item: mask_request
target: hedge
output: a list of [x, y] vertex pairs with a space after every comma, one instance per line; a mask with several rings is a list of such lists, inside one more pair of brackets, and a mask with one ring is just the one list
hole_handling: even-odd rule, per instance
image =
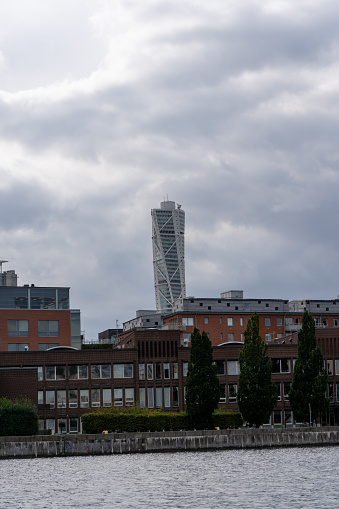
[[[189, 430], [190, 428], [188, 417], [185, 412], [177, 413], [158, 411], [153, 411], [146, 409], [139, 409], [134, 407], [133, 409], [98, 409], [82, 416], [82, 421], [83, 433], [93, 434], [100, 433], [105, 430], [110, 431], [130, 432], [169, 431]], [[213, 415], [213, 427], [222, 429], [233, 428], [242, 426], [242, 419], [240, 414], [234, 412], [216, 411]]]
[[30, 400], [24, 399], [19, 399], [11, 400], [7, 398], [0, 398], [0, 436], [25, 436], [36, 435], [38, 431], [38, 415], [35, 407]]

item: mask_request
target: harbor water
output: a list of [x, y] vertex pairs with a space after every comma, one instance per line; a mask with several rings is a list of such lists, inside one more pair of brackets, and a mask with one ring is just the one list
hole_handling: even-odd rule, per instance
[[125, 455], [22, 459], [1, 460], [0, 465], [0, 507], [5, 509], [42, 508], [146, 508], [239, 508], [282, 509], [339, 508], [339, 497], [336, 482], [338, 467], [339, 447], [330, 447], [239, 450], [228, 450], [204, 452], [157, 453]]

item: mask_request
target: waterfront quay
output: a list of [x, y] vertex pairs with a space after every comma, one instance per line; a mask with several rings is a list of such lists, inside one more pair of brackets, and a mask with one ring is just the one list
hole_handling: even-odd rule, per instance
[[339, 445], [339, 427], [318, 427], [316, 428], [246, 429], [190, 431], [172, 432], [166, 431], [160, 432], [93, 434], [95, 435], [65, 435], [18, 437], [0, 437], [0, 459], [69, 456], [100, 455], [165, 452], [222, 450], [227, 449], [276, 448], [286, 447]]

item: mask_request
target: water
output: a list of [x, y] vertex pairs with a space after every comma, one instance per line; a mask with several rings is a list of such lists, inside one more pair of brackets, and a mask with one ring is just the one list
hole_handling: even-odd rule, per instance
[[125, 508], [201, 508], [282, 509], [339, 508], [339, 500], [336, 481], [339, 448], [333, 447], [262, 450], [241, 450], [191, 453], [177, 453], [90, 457], [0, 460], [0, 509], [47, 508]]

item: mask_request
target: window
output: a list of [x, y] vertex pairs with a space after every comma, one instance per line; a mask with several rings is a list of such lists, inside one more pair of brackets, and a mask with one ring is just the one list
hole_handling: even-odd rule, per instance
[[230, 376], [234, 375], [238, 375], [240, 373], [240, 369], [238, 360], [229, 360], [231, 361], [227, 361], [227, 374]]
[[94, 379], [106, 379], [111, 378], [111, 366], [108, 364], [100, 364], [98, 365], [92, 365], [91, 368], [91, 378]]
[[67, 432], [66, 424], [66, 419], [62, 418], [60, 419], [58, 419], [58, 432], [59, 434], [63, 434]]
[[194, 318], [192, 317], [183, 317], [182, 320], [182, 324], [188, 326], [194, 326]]
[[228, 333], [228, 342], [233, 342], [234, 340], [234, 333]]
[[69, 421], [69, 432], [72, 433], [77, 433], [78, 431], [78, 419], [76, 418], [70, 418]]
[[265, 326], [271, 326], [271, 318], [267, 317], [265, 319]]
[[220, 333], [220, 340], [223, 341], [223, 333]]
[[236, 402], [237, 394], [237, 384], [228, 384], [228, 394], [229, 402], [232, 403], [232, 402]]
[[87, 389], [81, 389], [80, 392], [80, 407], [83, 408], [88, 408], [89, 406], [89, 390]]
[[29, 345], [26, 343], [8, 343], [8, 351], [28, 351], [29, 349]]
[[281, 386], [280, 382], [276, 382], [277, 389], [278, 401], [281, 401]]
[[145, 364], [139, 364], [139, 380], [145, 380]]
[[57, 390], [57, 407], [60, 408], [66, 408], [66, 390]]
[[78, 392], [75, 388], [75, 390], [71, 389], [68, 394], [69, 396], [69, 408], [77, 408], [78, 406]]
[[57, 365], [58, 366], [46, 366], [45, 369], [45, 379], [48, 380], [65, 380], [66, 378], [66, 367]]
[[49, 405], [51, 410], [55, 408], [55, 391], [53, 390], [47, 390], [46, 393], [46, 405]]
[[322, 318], [322, 325], [325, 327], [329, 326], [328, 325], [328, 319], [326, 318]]
[[113, 374], [114, 378], [133, 378], [133, 364], [131, 363], [128, 363], [124, 364], [114, 364], [113, 367]]
[[226, 385], [224, 384], [220, 384], [220, 396], [219, 403], [226, 403]]
[[326, 360], [325, 363], [326, 363], [327, 371], [329, 375], [333, 375], [333, 360]]
[[39, 320], [38, 323], [38, 336], [41, 337], [58, 337], [59, 335], [59, 321], [57, 320]]
[[87, 379], [88, 377], [88, 366], [86, 365], [72, 365], [68, 366], [68, 376], [69, 380]]
[[103, 403], [103, 407], [111, 407], [112, 405], [112, 392], [111, 388], [104, 388], [102, 391]]
[[171, 406], [170, 401], [170, 387], [164, 387], [164, 406], [165, 408], [169, 408]]
[[290, 410], [285, 410], [284, 414], [285, 418], [285, 426], [291, 425], [293, 424], [293, 420], [292, 413]]
[[160, 380], [162, 379], [161, 372], [161, 368], [162, 366], [160, 362], [156, 362], [158, 363], [155, 363], [155, 378], [156, 380]]
[[233, 326], [233, 317], [228, 317], [227, 320], [227, 325], [229, 326]]
[[38, 391], [38, 405], [43, 405], [44, 403], [44, 396], [43, 398], [44, 394], [43, 391]]
[[170, 372], [169, 363], [167, 362], [165, 363], [164, 364], [164, 379], [169, 379], [170, 377]]
[[178, 407], [179, 405], [179, 391], [178, 387], [172, 387], [173, 403], [173, 407]]
[[328, 394], [330, 401], [330, 402], [334, 402], [334, 386], [333, 382], [329, 382], [331, 383], [328, 383]]
[[148, 387], [147, 390], [148, 408], [154, 408], [154, 392], [153, 387]]
[[29, 337], [28, 321], [29, 320], [7, 320], [8, 336], [11, 337]]
[[315, 318], [314, 317], [315, 327], [319, 327], [319, 318]]
[[271, 333], [266, 333], [265, 336], [265, 341], [268, 342], [266, 343], [271, 342], [272, 338], [272, 337]]
[[216, 365], [217, 371], [217, 375], [224, 375], [225, 373], [225, 362], [221, 360], [216, 360], [214, 364]]
[[241, 341], [244, 342], [244, 333], [241, 333]]
[[55, 432], [55, 423], [54, 419], [46, 419], [46, 430], [51, 430], [51, 434], [54, 434]]
[[272, 359], [272, 373], [276, 374], [277, 373], [289, 373], [290, 371], [290, 359]]
[[288, 401], [289, 399], [289, 393], [291, 386], [291, 382], [284, 382], [283, 385], [283, 396], [285, 401]]
[[145, 399], [145, 388], [140, 388], [139, 391], [139, 404], [140, 408], [145, 408], [146, 404]]
[[220, 324], [224, 323], [223, 322], [222, 317], [220, 317]]
[[133, 406], [134, 404], [134, 388], [125, 388], [125, 406]]
[[91, 408], [100, 407], [100, 389], [98, 388], [94, 388], [96, 389], [91, 389]]
[[282, 423], [282, 412], [279, 410], [275, 410], [273, 413], [273, 424], [276, 425], [281, 425]]
[[339, 402], [339, 384], [337, 381], [336, 386], [336, 401]]
[[183, 377], [187, 377], [188, 369], [188, 363], [187, 361], [183, 361]]
[[37, 368], [38, 372], [38, 381], [42, 381], [43, 379], [43, 368], [44, 367], [40, 366]]
[[339, 320], [338, 318], [334, 318], [333, 321], [333, 325], [334, 327], [338, 327], [339, 325]]
[[123, 392], [122, 388], [115, 388], [114, 391], [114, 406], [123, 406]]
[[178, 364], [177, 362], [173, 362], [172, 365], [172, 379], [178, 379]]
[[204, 324], [209, 324], [209, 317], [205, 317], [204, 320]]
[[244, 321], [243, 317], [240, 317], [240, 326], [243, 326], [244, 325]]
[[147, 380], [153, 380], [153, 365], [152, 363], [148, 363], [147, 366]]
[[162, 408], [162, 387], [156, 387], [156, 408]]
[[335, 374], [338, 375], [339, 375], [339, 359], [336, 359], [335, 362]]
[[281, 317], [277, 317], [277, 326], [282, 326], [282, 318]]

